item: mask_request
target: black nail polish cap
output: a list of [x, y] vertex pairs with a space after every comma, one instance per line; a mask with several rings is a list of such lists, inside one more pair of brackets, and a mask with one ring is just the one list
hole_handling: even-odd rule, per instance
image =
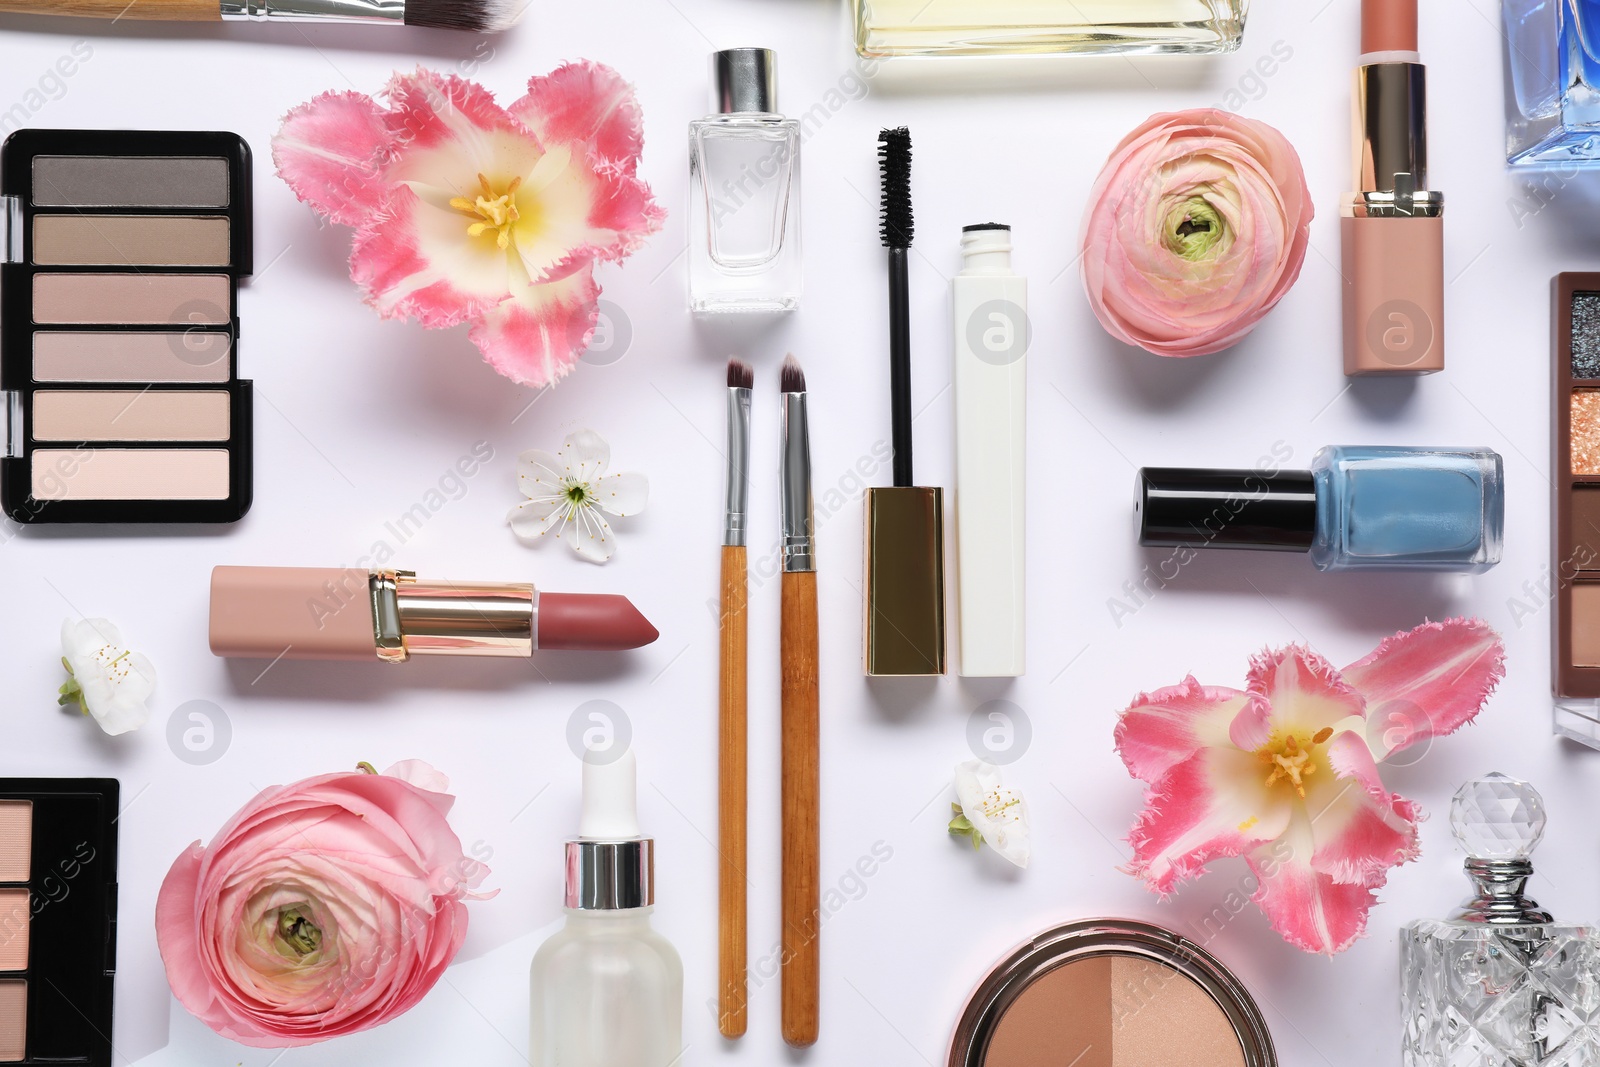
[[1141, 546], [1183, 546], [1308, 551], [1316, 533], [1317, 509], [1315, 485], [1311, 471], [1287, 470], [1268, 472], [1245, 469], [1143, 468], [1137, 474], [1135, 507]]

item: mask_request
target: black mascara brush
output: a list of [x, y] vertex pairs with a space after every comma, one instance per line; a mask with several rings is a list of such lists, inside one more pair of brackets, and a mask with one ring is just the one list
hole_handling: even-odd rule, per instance
[[880, 131], [878, 151], [882, 184], [880, 234], [882, 244], [888, 249], [891, 397], [894, 487], [913, 486], [913, 450], [910, 370], [909, 253], [915, 230], [910, 183], [913, 148], [908, 127]]
[[915, 230], [910, 186], [912, 147], [908, 128], [882, 130], [878, 146], [882, 190], [880, 235], [887, 252], [890, 340], [890, 384], [893, 452], [893, 488], [869, 488], [866, 501], [866, 611], [864, 645], [865, 670], [868, 675], [928, 676], [946, 673], [942, 489], [913, 485], [910, 315], [908, 258]]

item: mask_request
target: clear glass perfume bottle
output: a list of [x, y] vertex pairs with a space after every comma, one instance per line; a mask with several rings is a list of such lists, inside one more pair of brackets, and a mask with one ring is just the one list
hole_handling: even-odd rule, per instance
[[1254, 469], [1144, 468], [1138, 474], [1136, 507], [1140, 545], [1182, 548], [1246, 548], [1309, 552], [1317, 569], [1325, 571], [1384, 569], [1482, 573], [1501, 559], [1504, 517], [1503, 460], [1492, 449], [1385, 446], [1329, 446], [1317, 452], [1308, 471], [1263, 466]]
[[1600, 164], [1600, 0], [1502, 0], [1507, 72], [1505, 83], [1508, 161], [1513, 165], [1566, 166]]
[[855, 0], [856, 48], [862, 56], [1025, 54], [1070, 53], [1221, 53], [1235, 51], [1241, 42], [1249, 0]]
[[640, 835], [636, 814], [636, 762], [630, 750], [608, 764], [585, 759], [582, 816], [578, 836], [566, 846], [566, 923], [536, 951], [531, 970], [531, 1067], [680, 1067], [682, 1061], [683, 967], [676, 949], [650, 926], [654, 902], [653, 839]]
[[776, 54], [766, 48], [737, 48], [714, 53], [712, 63], [717, 113], [690, 123], [690, 243], [688, 268], [690, 310], [697, 312], [778, 312], [796, 309], [801, 293], [800, 182], [801, 124], [777, 112]]
[[1546, 819], [1541, 796], [1527, 783], [1495, 772], [1464, 784], [1452, 802], [1451, 823], [1456, 837], [1469, 856], [1465, 866], [1475, 894], [1450, 920], [1416, 920], [1400, 932], [1404, 1067], [1581, 1067], [1600, 1063], [1600, 929], [1559, 923], [1522, 893], [1533, 868], [1528, 858], [1542, 836]]

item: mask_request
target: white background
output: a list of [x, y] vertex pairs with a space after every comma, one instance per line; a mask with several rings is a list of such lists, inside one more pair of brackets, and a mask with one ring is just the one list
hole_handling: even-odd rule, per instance
[[[1425, 3], [1422, 36], [1430, 73], [1433, 186], [1447, 193], [1448, 370], [1427, 379], [1347, 382], [1340, 367], [1337, 201], [1349, 184], [1348, 75], [1358, 49], [1356, 0], [1259, 0], [1239, 54], [1206, 60], [1122, 59], [884, 67], [859, 76], [842, 6], [823, 0], [609, 0], [601, 4], [538, 2], [519, 28], [497, 39], [410, 30], [92, 23], [15, 17], [0, 23], [0, 110], [22, 102], [36, 127], [232, 129], [256, 150], [256, 278], [241, 295], [243, 370], [256, 384], [256, 507], [238, 528], [205, 531], [5, 529], [0, 565], [5, 774], [116, 775], [123, 783], [118, 1060], [154, 1064], [517, 1064], [526, 1053], [526, 966], [559, 915], [561, 840], [575, 829], [579, 768], [565, 738], [576, 708], [598, 698], [625, 708], [640, 758], [642, 821], [659, 838], [659, 924], [685, 956], [687, 1063], [783, 1064], [776, 980], [757, 983], [747, 1038], [724, 1045], [706, 1005], [715, 988], [715, 597], [724, 359], [737, 353], [757, 365], [755, 544], [776, 537], [776, 364], [787, 349], [803, 359], [813, 393], [817, 491], [848, 498], [822, 521], [824, 876], [848, 900], [825, 925], [822, 1039], [809, 1063], [939, 1064], [969, 988], [1011, 945], [1056, 922], [1104, 914], [1152, 919], [1188, 933], [1242, 883], [1243, 863], [1228, 861], [1163, 905], [1118, 868], [1142, 794], [1111, 749], [1116, 714], [1137, 693], [1195, 674], [1208, 684], [1241, 685], [1251, 652], [1303, 640], [1342, 666], [1422, 619], [1478, 613], [1506, 634], [1510, 674], [1479, 722], [1385, 777], [1428, 811], [1422, 860], [1395, 872], [1363, 942], [1331, 961], [1283, 944], [1252, 906], [1209, 943], [1257, 994], [1287, 1066], [1399, 1062], [1395, 932], [1408, 919], [1447, 912], [1467, 890], [1445, 812], [1461, 779], [1496, 768], [1536, 781], [1552, 810], [1533, 891], [1559, 917], [1600, 914], [1594, 804], [1600, 756], [1550, 737], [1548, 568], [1548, 287], [1554, 272], [1595, 266], [1597, 176], [1536, 190], [1503, 168], [1499, 15], [1491, 0]], [[622, 268], [602, 271], [616, 347], [539, 399], [485, 367], [462, 330], [438, 334], [376, 319], [346, 277], [347, 230], [321, 227], [271, 171], [268, 141], [286, 110], [326, 89], [378, 91], [391, 71], [419, 64], [470, 74], [510, 103], [530, 76], [579, 56], [610, 63], [638, 85], [648, 128], [642, 173], [672, 214], [664, 231]], [[282, 1055], [226, 1043], [178, 1008], [165, 983], [150, 920], [159, 883], [174, 857], [270, 783], [424, 756], [454, 779], [459, 835], [491, 849], [495, 900], [472, 905], [472, 930], [458, 963], [418, 1009], [376, 1032]], [[952, 459], [947, 292], [962, 224], [1008, 221], [1031, 286], [1029, 675], [1014, 682], [864, 681], [860, 667], [860, 499], [851, 468], [889, 436], [882, 255], [876, 236], [876, 130], [903, 122], [914, 130], [917, 243], [912, 263], [919, 481], [949, 484]], [[1318, 211], [1301, 281], [1254, 335], [1228, 353], [1182, 363], [1112, 343], [1090, 314], [1073, 260], [1083, 199], [1112, 144], [1152, 112], [1226, 103], [1280, 127], [1301, 152]], [[1149, 561], [1129, 533], [1132, 474], [1138, 464], [1250, 465], [1280, 440], [1305, 464], [1324, 443], [1487, 444], [1505, 455], [1508, 489], [1505, 562], [1482, 577], [1321, 575], [1297, 555], [1210, 553], [1118, 626], [1107, 606]], [[224, 663], [206, 649], [207, 577], [213, 564], [336, 566], [357, 561], [480, 440], [495, 457], [399, 551], [396, 564], [443, 578], [536, 580], [550, 590], [626, 592], [661, 629], [661, 641], [632, 655], [544, 655], [535, 663], [422, 662], [404, 666]], [[685, 312], [686, 122], [706, 110], [706, 53], [748, 43], [779, 49], [784, 110], [796, 115], [822, 101], [827, 117], [805, 146], [806, 291], [801, 312], [779, 322], [698, 325]], [[653, 497], [604, 569], [581, 562], [560, 545], [523, 548], [505, 526], [516, 454], [588, 426], [612, 442], [615, 468], [648, 473]], [[951, 766], [966, 757], [969, 714], [994, 698], [1015, 702], [1032, 726], [1028, 750], [1007, 772], [1030, 800], [1034, 865], [1021, 874], [946, 837]], [[160, 672], [151, 725], [114, 741], [54, 706], [62, 618], [110, 617]], [[752, 622], [752, 961], [766, 961], [778, 938], [777, 582], [757, 581]], [[231, 745], [214, 764], [193, 767], [168, 748], [167, 720], [192, 700], [212, 701], [231, 727]], [[52, 95], [28, 95], [78, 40], [93, 53]], [[848, 873], [880, 841], [893, 857], [859, 884]]]

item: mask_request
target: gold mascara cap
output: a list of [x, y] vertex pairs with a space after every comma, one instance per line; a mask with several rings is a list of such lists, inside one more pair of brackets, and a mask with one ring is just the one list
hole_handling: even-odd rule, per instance
[[867, 489], [865, 504], [865, 672], [870, 676], [932, 676], [946, 673], [946, 635], [943, 498], [942, 487], [881, 487]]

